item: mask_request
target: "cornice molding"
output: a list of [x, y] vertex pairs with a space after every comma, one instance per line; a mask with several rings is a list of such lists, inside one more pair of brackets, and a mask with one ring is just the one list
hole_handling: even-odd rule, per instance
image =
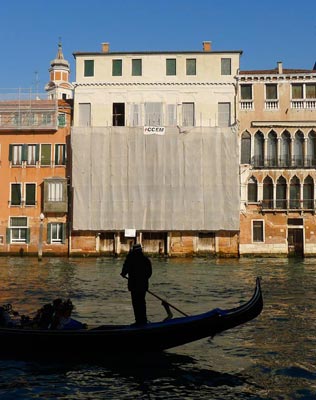
[[73, 82], [74, 87], [83, 86], [89, 87], [98, 86], [107, 86], [111, 87], [116, 86], [120, 87], [125, 86], [235, 86], [234, 82], [229, 83], [225, 82], [91, 82], [83, 83]]

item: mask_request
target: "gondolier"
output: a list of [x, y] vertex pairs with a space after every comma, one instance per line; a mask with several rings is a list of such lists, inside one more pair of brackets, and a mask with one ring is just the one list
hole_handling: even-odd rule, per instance
[[131, 293], [132, 302], [136, 325], [142, 325], [147, 324], [147, 316], [145, 296], [149, 286], [149, 279], [152, 274], [152, 267], [150, 259], [144, 255], [140, 244], [135, 244], [127, 256], [123, 265], [121, 274], [124, 278], [128, 277], [128, 288]]

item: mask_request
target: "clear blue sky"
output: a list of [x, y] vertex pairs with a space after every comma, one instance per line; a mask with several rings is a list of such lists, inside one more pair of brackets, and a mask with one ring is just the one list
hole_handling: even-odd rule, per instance
[[277, 61], [283, 61], [284, 68], [301, 68], [312, 69], [316, 59], [316, 0], [295, 1], [291, 0], [132, 0], [45, 0], [9, 0], [2, 3], [0, 15], [0, 47], [1, 61], [0, 88], [29, 88], [37, 82], [41, 92], [48, 80], [48, 69], [51, 61], [56, 55], [59, 36], [62, 40], [64, 56], [72, 65], [71, 81], [75, 81], [75, 68], [72, 53], [76, 51], [100, 51], [102, 42], [109, 42], [111, 51], [164, 50], [201, 50], [203, 41], [211, 40], [213, 50], [242, 50], [241, 69], [263, 69], [276, 67]]

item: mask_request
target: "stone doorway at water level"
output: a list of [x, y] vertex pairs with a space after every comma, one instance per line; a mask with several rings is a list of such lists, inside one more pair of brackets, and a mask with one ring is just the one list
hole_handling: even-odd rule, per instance
[[288, 255], [291, 256], [303, 257], [304, 255], [303, 228], [299, 228], [295, 227], [297, 228], [288, 228]]

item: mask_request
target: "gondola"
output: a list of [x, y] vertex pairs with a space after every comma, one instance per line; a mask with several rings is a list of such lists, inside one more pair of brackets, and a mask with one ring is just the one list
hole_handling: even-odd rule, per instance
[[197, 315], [175, 318], [160, 322], [149, 323], [143, 326], [123, 325], [105, 325], [90, 329], [70, 330], [46, 330], [23, 328], [0, 328], [0, 339], [2, 344], [0, 348], [0, 356], [14, 358], [44, 358], [65, 359], [69, 360], [74, 359], [86, 360], [87, 359], [104, 360], [111, 355], [127, 355], [133, 353], [143, 353], [158, 352], [179, 346], [208, 337], [213, 337], [222, 332], [243, 324], [255, 318], [261, 313], [263, 306], [263, 301], [260, 283], [260, 278], [257, 278], [254, 294], [249, 301], [235, 308], [224, 310], [217, 308], [208, 312]]

